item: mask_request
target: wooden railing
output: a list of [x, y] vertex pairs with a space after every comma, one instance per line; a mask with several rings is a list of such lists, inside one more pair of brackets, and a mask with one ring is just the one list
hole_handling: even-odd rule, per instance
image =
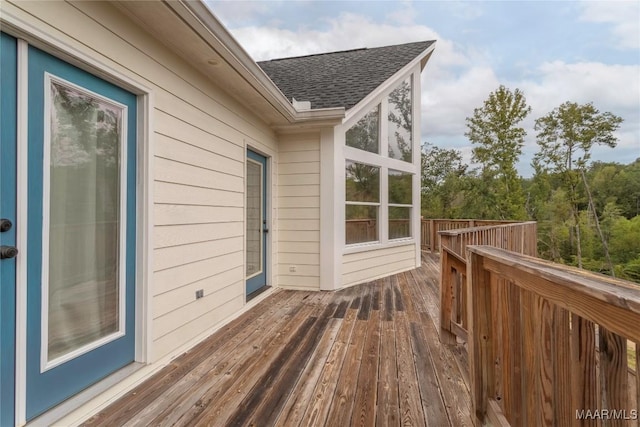
[[[618, 425], [635, 425], [640, 405], [640, 377], [634, 373], [640, 364], [640, 288], [632, 283], [487, 246], [468, 246], [466, 250], [468, 285], [468, 346], [473, 415], [476, 425], [484, 424], [521, 426]], [[628, 358], [635, 362], [636, 369], [628, 369]]]
[[440, 295], [441, 301], [440, 310], [441, 341], [449, 343], [456, 342], [456, 336], [466, 341], [468, 325], [467, 302], [467, 282], [466, 278], [467, 268], [466, 249], [468, 245], [489, 245], [527, 255], [535, 256], [537, 252], [537, 222], [509, 222], [508, 224], [473, 227], [439, 232], [440, 245], [441, 279]]
[[478, 226], [484, 226], [508, 224], [521, 222], [519, 221], [493, 220], [461, 219], [421, 219], [421, 249], [436, 252], [440, 252], [440, 245], [438, 237], [438, 233], [442, 231], [466, 228], [470, 228]]
[[[354, 220], [346, 220], [346, 225], [345, 229], [346, 233], [346, 243], [352, 243], [368, 242], [378, 240], [378, 225], [376, 219], [356, 219]], [[388, 233], [389, 239], [411, 236], [411, 221], [408, 219], [389, 219], [388, 226]]]

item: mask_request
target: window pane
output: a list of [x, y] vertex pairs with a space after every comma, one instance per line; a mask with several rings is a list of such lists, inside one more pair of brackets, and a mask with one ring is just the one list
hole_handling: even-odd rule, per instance
[[412, 204], [412, 178], [413, 174], [393, 170], [389, 169], [388, 186], [389, 204]]
[[389, 239], [405, 238], [411, 236], [410, 211], [411, 207], [389, 207]]
[[263, 203], [262, 198], [262, 165], [251, 160], [247, 160], [246, 165], [247, 169], [246, 186], [246, 277], [252, 276], [262, 271], [262, 207]]
[[50, 163], [49, 168], [50, 190], [49, 222], [48, 321], [48, 338], [47, 359], [52, 360], [118, 331], [119, 327], [120, 215], [120, 180], [123, 109], [76, 89], [52, 81], [50, 88], [51, 101], [50, 124]]
[[367, 114], [346, 132], [346, 145], [352, 147], [378, 154], [379, 152], [379, 106]]
[[410, 77], [404, 81], [395, 89], [390, 94], [388, 98], [388, 153], [389, 157], [402, 160], [408, 162], [412, 162], [412, 87]]
[[350, 244], [374, 241], [378, 241], [378, 229], [377, 224], [378, 210], [378, 206], [350, 205], [346, 205], [346, 244]]
[[380, 199], [380, 168], [350, 161], [346, 161], [346, 201], [359, 202], [370, 202], [377, 203]]

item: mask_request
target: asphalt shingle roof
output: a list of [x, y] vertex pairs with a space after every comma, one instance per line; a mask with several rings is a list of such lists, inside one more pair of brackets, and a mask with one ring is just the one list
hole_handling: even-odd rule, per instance
[[298, 101], [311, 101], [311, 109], [341, 107], [348, 110], [430, 46], [435, 41], [424, 41], [398, 45], [373, 48], [366, 48], [257, 62], [258, 64], [290, 101], [294, 98]]

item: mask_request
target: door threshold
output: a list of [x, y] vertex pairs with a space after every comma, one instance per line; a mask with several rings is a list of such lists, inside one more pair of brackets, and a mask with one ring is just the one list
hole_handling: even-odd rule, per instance
[[252, 300], [258, 296], [271, 289], [271, 286], [267, 286], [265, 285], [258, 289], [247, 295], [246, 299], [246, 303]]
[[133, 362], [110, 375], [44, 413], [30, 421], [27, 422], [26, 426], [46, 426], [55, 425], [56, 422], [81, 406], [115, 385], [146, 365], [139, 362]]

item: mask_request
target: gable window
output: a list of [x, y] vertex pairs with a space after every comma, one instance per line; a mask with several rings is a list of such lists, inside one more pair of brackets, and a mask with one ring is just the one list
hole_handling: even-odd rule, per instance
[[347, 131], [345, 141], [347, 146], [353, 147], [359, 149], [373, 153], [379, 154], [379, 111], [380, 107], [378, 105], [363, 117]]
[[378, 219], [380, 206], [380, 168], [378, 167], [347, 160], [345, 168], [346, 176], [346, 208], [345, 240], [347, 244], [370, 242], [379, 240], [379, 223]]
[[400, 83], [388, 96], [388, 156], [391, 158], [402, 160], [406, 162], [412, 162], [412, 87], [411, 76]]
[[345, 132], [345, 217], [345, 244], [350, 245], [373, 242], [385, 245], [390, 242], [414, 238], [413, 221], [418, 210], [413, 208], [414, 177], [419, 170], [418, 165], [414, 163], [414, 120], [413, 111], [415, 100], [413, 90], [413, 73], [403, 79], [396, 81], [387, 92], [382, 92], [377, 100], [372, 100], [373, 107], [368, 107], [350, 121], [351, 125]]
[[389, 239], [395, 239], [411, 237], [411, 220], [412, 198], [412, 182], [413, 174], [389, 169], [388, 174], [388, 227]]

